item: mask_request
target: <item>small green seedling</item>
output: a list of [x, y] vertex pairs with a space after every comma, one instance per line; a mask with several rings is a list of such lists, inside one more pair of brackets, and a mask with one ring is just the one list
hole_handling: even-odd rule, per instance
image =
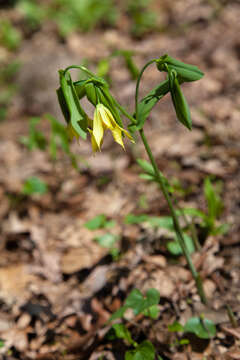
[[168, 326], [168, 330], [171, 332], [181, 332], [186, 334], [188, 333], [192, 333], [196, 335], [198, 337], [202, 339], [208, 339], [213, 338], [216, 334], [216, 326], [211, 320], [205, 319], [201, 316], [199, 317], [192, 317], [188, 320], [184, 326], [179, 323], [176, 321], [172, 324]]
[[[152, 288], [147, 291], [145, 296], [137, 289], [133, 289], [127, 298], [123, 306], [119, 309], [111, 316], [110, 321], [120, 318], [124, 319], [124, 314], [127, 309], [132, 309], [135, 316], [139, 315], [141, 313], [155, 320], [159, 315], [158, 305], [160, 298], [159, 292], [155, 289]], [[125, 360], [151, 360], [155, 360], [155, 349], [152, 343], [146, 340], [139, 344], [133, 340], [131, 333], [123, 323], [112, 324], [112, 329], [115, 333], [115, 337], [126, 340], [127, 344], [134, 348], [129, 350], [125, 353]], [[115, 339], [110, 330], [110, 332], [110, 339]]]
[[45, 182], [44, 182], [37, 177], [29, 177], [25, 182], [23, 186], [22, 192], [24, 195], [28, 195], [30, 196], [36, 194], [42, 195], [46, 193], [48, 190], [48, 188]]
[[159, 314], [158, 305], [160, 299], [160, 295], [158, 291], [156, 289], [152, 288], [146, 292], [146, 296], [145, 296], [137, 289], [133, 289], [127, 298], [123, 306], [114, 313], [110, 318], [110, 320], [114, 320], [120, 318], [124, 318], [124, 314], [126, 310], [130, 308], [133, 312], [135, 316], [141, 313], [142, 313], [146, 316], [148, 316], [151, 318], [155, 319], [157, 318]]
[[108, 220], [107, 218], [104, 214], [100, 214], [98, 215], [86, 222], [84, 226], [88, 229], [90, 230], [105, 229], [111, 228], [115, 226], [116, 222], [112, 220]]
[[[119, 258], [119, 250], [115, 245], [118, 240], [119, 242], [119, 236], [115, 234], [109, 232], [95, 237], [94, 236], [94, 241], [95, 241], [101, 246], [105, 248], [108, 248], [110, 253], [111, 254], [113, 259], [116, 260]], [[99, 214], [90, 220], [86, 222], [84, 226], [88, 229], [94, 231], [94, 230], [103, 229], [109, 229], [115, 226], [116, 222], [113, 220], [108, 220], [106, 216], [103, 214]]]
[[222, 235], [226, 233], [229, 229], [229, 225], [225, 223], [219, 225], [218, 220], [223, 210], [224, 204], [222, 200], [219, 195], [219, 190], [216, 185], [214, 186], [209, 176], [204, 181], [204, 193], [207, 206], [207, 213], [197, 209], [193, 208], [189, 208], [183, 209], [184, 213], [190, 216], [194, 219], [195, 218], [199, 218], [203, 221], [200, 224], [201, 228], [205, 230], [206, 236], [211, 235]]

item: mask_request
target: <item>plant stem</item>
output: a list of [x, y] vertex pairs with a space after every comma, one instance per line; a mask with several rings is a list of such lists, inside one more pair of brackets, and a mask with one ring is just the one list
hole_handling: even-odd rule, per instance
[[228, 316], [231, 323], [233, 327], [233, 328], [237, 328], [238, 326], [238, 324], [233, 312], [231, 307], [228, 305], [226, 305]]
[[78, 69], [84, 72], [89, 76], [91, 77], [95, 77], [94, 73], [93, 73], [84, 66], [82, 65], [70, 65], [72, 66], [68, 66], [64, 71], [64, 75], [68, 70], [73, 69]]
[[178, 218], [172, 203], [171, 199], [160, 172], [159, 171], [151, 150], [147, 140], [144, 133], [143, 129], [140, 129], [139, 132], [146, 151], [148, 155], [150, 161], [153, 167], [157, 181], [162, 192], [168, 204], [173, 221], [175, 230], [177, 236], [177, 240], [181, 248], [186, 259], [188, 265], [196, 284], [201, 301], [206, 305], [207, 301], [204, 291], [201, 278], [199, 274], [196, 270], [191, 258], [190, 254], [186, 246], [184, 239], [183, 233], [179, 223]]
[[138, 77], [136, 85], [135, 98], [135, 118], [138, 119], [138, 103], [139, 89], [140, 83], [143, 73], [149, 65], [150, 65], [155, 62], [156, 62], [156, 59], [152, 59], [154, 60], [151, 60], [145, 64], [143, 68], [141, 70]]

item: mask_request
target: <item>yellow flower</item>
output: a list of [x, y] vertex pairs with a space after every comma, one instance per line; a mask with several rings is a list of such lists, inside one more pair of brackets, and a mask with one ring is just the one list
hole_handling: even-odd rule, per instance
[[108, 128], [112, 133], [114, 140], [124, 148], [122, 136], [123, 132], [133, 143], [134, 141], [132, 137], [127, 130], [118, 125], [113, 116], [110, 110], [102, 104], [97, 104], [95, 109], [92, 129], [88, 129], [91, 135], [91, 139], [93, 151], [100, 151], [103, 139], [104, 131]]

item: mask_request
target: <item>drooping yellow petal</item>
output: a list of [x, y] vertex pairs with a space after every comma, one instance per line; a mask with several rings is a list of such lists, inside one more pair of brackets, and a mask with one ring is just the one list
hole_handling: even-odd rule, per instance
[[116, 121], [115, 121], [113, 116], [109, 109], [102, 104], [98, 104], [97, 107], [100, 115], [103, 122], [106, 127], [107, 128], [111, 130], [112, 129], [117, 125]]
[[94, 153], [98, 151], [101, 151], [100, 146], [99, 148], [95, 138], [93, 134], [93, 131], [92, 130], [88, 128], [88, 130], [91, 136], [91, 142], [92, 148]]
[[115, 128], [111, 130], [114, 140], [124, 148], [122, 149], [125, 149], [124, 144], [122, 138], [122, 131], [120, 127], [115, 127]]
[[102, 123], [102, 118], [99, 111], [99, 105], [97, 105], [94, 113], [93, 126], [93, 135], [97, 144], [98, 148], [100, 149], [103, 137], [104, 132], [103, 121]]
[[121, 129], [124, 133], [131, 141], [131, 142], [135, 143], [135, 142], [131, 134], [126, 130], [122, 128]]

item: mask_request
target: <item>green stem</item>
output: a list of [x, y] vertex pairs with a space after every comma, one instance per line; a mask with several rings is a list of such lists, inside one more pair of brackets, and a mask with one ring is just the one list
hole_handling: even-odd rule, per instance
[[202, 302], [206, 304], [207, 302], [202, 283], [201, 277], [196, 270], [191, 258], [190, 254], [185, 244], [183, 233], [181, 228], [174, 208], [169, 194], [162, 177], [159, 171], [151, 150], [147, 140], [144, 133], [142, 128], [139, 132], [143, 143], [149, 158], [154, 170], [156, 179], [165, 198], [169, 207], [170, 211], [172, 217], [175, 230], [177, 236], [177, 240], [182, 250], [188, 264], [190, 270], [194, 279]]
[[238, 326], [238, 324], [233, 312], [231, 307], [228, 305], [226, 305], [228, 316], [231, 323], [233, 327], [233, 328], [237, 328]]
[[122, 113], [123, 114], [130, 120], [131, 120], [132, 123], [136, 123], [136, 119], [127, 112], [114, 98], [114, 102], [115, 104]]
[[[143, 74], [147, 67], [153, 63], [156, 62], [156, 59], [152, 59], [152, 60], [146, 63], [140, 72], [138, 77], [136, 85], [135, 98], [135, 118], [138, 119], [138, 104], [139, 90], [140, 82]], [[136, 120], [135, 121], [136, 123]]]
[[77, 69], [81, 70], [87, 74], [88, 75], [92, 77], [95, 77], [95, 74], [93, 73], [84, 66], [82, 65], [72, 65], [68, 67], [64, 70], [64, 76], [66, 72], [71, 69]]

